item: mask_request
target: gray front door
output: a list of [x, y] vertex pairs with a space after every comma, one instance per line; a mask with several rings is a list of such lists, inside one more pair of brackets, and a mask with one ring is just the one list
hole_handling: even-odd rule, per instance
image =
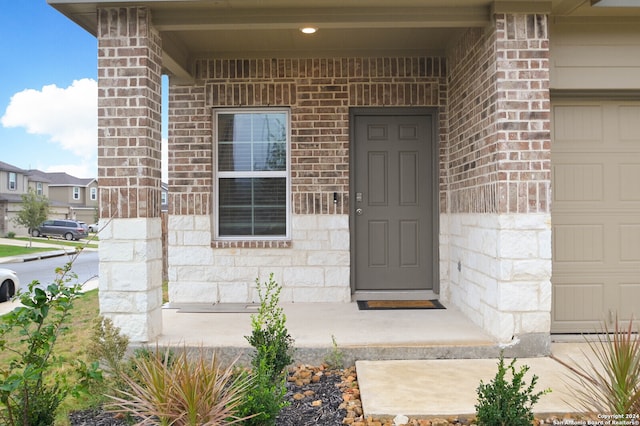
[[353, 125], [354, 177], [351, 200], [353, 238], [354, 284], [356, 296], [360, 293], [380, 292], [387, 294], [410, 294], [417, 291], [436, 290], [435, 273], [438, 260], [436, 255], [434, 209], [437, 201], [434, 168], [435, 144], [433, 126], [434, 116], [429, 114], [415, 115], [383, 115], [362, 113], [352, 115]]

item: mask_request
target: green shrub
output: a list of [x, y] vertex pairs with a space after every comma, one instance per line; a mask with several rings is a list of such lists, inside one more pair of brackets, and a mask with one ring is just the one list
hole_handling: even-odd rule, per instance
[[128, 337], [122, 335], [119, 328], [114, 325], [111, 319], [99, 315], [94, 322], [90, 340], [87, 350], [87, 354], [90, 359], [99, 362], [104, 372], [115, 387], [123, 386], [121, 382], [122, 373], [126, 366], [126, 364], [124, 360], [129, 343]]
[[[538, 379], [536, 375], [532, 376], [531, 383], [527, 386], [524, 376], [530, 368], [525, 365], [518, 370], [514, 367], [517, 359], [513, 359], [509, 365], [505, 366], [503, 354], [501, 353], [498, 365], [498, 371], [495, 377], [490, 383], [486, 384], [481, 381], [477, 389], [478, 399], [476, 406], [477, 424], [481, 426], [530, 426], [534, 418], [532, 410], [533, 405], [538, 402], [541, 396], [552, 390], [548, 389], [534, 393], [534, 389]], [[511, 382], [507, 382], [507, 373], [511, 374]]]
[[16, 234], [16, 233], [11, 231], [7, 233], [7, 238], [11, 239], [15, 238]]
[[[63, 267], [56, 270], [56, 279], [46, 289], [42, 289], [37, 281], [30, 282], [27, 292], [18, 291], [17, 297], [21, 305], [0, 318], [0, 351], [12, 353], [14, 356], [8, 364], [0, 367], [0, 417], [6, 425], [27, 425], [32, 426], [53, 424], [56, 412], [61, 402], [69, 395], [75, 395], [88, 391], [90, 383], [102, 379], [97, 362], [88, 366], [79, 359], [68, 359], [53, 352], [59, 336], [69, 331], [67, 323], [75, 300], [81, 293], [81, 285], [67, 286], [74, 276], [71, 272], [72, 260]], [[20, 339], [8, 339], [8, 334], [17, 331]]]
[[258, 278], [256, 280], [257, 290], [260, 301], [259, 313], [251, 315], [252, 329], [252, 336], [246, 336], [248, 341], [256, 350], [252, 359], [252, 365], [257, 368], [265, 359], [267, 367], [271, 369], [273, 378], [276, 382], [284, 371], [293, 361], [293, 340], [286, 327], [286, 318], [282, 308], [278, 306], [281, 287], [278, 283], [274, 281], [272, 272], [268, 281], [261, 284]]
[[251, 385], [241, 409], [241, 413], [246, 416], [251, 415], [255, 416], [245, 421], [245, 425], [273, 425], [282, 407], [287, 404], [284, 398], [286, 391], [286, 369], [293, 361], [293, 340], [286, 327], [286, 317], [278, 304], [281, 287], [273, 280], [273, 274], [270, 274], [268, 282], [262, 283], [256, 278], [257, 289], [260, 301], [259, 313], [251, 315], [252, 329], [252, 336], [245, 336], [255, 350], [251, 360], [252, 370], [250, 376]]
[[272, 369], [267, 364], [267, 360], [263, 358], [259, 362], [258, 366], [254, 365], [252, 371], [240, 373], [247, 376], [249, 381], [249, 386], [244, 400], [240, 408], [240, 415], [248, 418], [242, 423], [247, 426], [265, 426], [274, 425], [281, 409], [288, 404], [285, 400], [286, 388], [286, 377], [283, 373], [278, 379], [274, 380], [272, 376]]

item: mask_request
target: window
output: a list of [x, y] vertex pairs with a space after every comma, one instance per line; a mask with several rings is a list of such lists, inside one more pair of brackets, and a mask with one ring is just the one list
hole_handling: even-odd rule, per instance
[[73, 200], [79, 200], [80, 198], [80, 188], [78, 187], [73, 187]]
[[256, 110], [220, 110], [215, 112], [216, 135], [215, 139], [217, 156], [216, 175], [216, 186], [215, 237], [221, 239], [283, 239], [289, 236], [289, 111], [280, 109], [260, 109]]
[[36, 182], [36, 194], [39, 195], [43, 195], [43, 183], [41, 182]]
[[9, 172], [8, 175], [8, 189], [11, 190], [16, 190], [17, 188], [17, 174], [14, 172]]
[[97, 189], [96, 187], [92, 187], [91, 189], [90, 187], [90, 199], [93, 201], [97, 200]]
[[161, 192], [161, 204], [167, 204], [167, 192], [163, 190]]

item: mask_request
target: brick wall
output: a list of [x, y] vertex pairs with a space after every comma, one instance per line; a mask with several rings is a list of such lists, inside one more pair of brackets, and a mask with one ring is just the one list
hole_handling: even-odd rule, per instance
[[[210, 214], [213, 183], [212, 176], [212, 107], [283, 106], [291, 107], [291, 166], [292, 204], [294, 214], [347, 214], [349, 206], [349, 107], [371, 106], [386, 107], [400, 106], [404, 107], [417, 106], [440, 107], [440, 140], [446, 138], [446, 67], [443, 58], [412, 58], [266, 59], [241, 60], [211, 59], [198, 60], [195, 65], [197, 84], [187, 87], [171, 86], [169, 99], [169, 184], [170, 188], [169, 207], [170, 214]], [[333, 193], [338, 193], [338, 203], [333, 202]]]
[[445, 167], [450, 191], [450, 213], [537, 213], [550, 211], [550, 107], [548, 85], [549, 72], [547, 18], [543, 15], [500, 15], [495, 16], [495, 30], [488, 34], [482, 29], [471, 29], [449, 55], [449, 122], [448, 159]]
[[100, 218], [130, 218], [159, 217], [160, 213], [161, 91], [161, 42], [158, 33], [152, 27], [146, 8], [100, 9], [98, 17], [98, 174], [100, 189]]

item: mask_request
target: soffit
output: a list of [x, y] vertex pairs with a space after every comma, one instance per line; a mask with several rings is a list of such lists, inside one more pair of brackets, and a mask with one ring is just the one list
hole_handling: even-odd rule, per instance
[[[163, 64], [165, 71], [180, 80], [190, 79], [193, 60], [202, 57], [228, 57], [247, 58], [284, 56], [289, 57], [319, 57], [395, 55], [443, 55], [448, 45], [454, 41], [469, 27], [482, 27], [489, 24], [491, 12], [528, 11], [571, 17], [592, 16], [619, 16], [621, 10], [590, 7], [590, 0], [524, 0], [502, 1], [480, 0], [304, 0], [161, 0], [129, 1], [85, 0], [47, 0], [51, 5], [91, 33], [96, 35], [96, 9], [102, 7], [146, 6], [150, 8], [154, 25], [161, 33], [163, 42]], [[298, 29], [308, 25], [318, 27], [318, 33], [304, 36]], [[640, 8], [625, 8], [624, 17], [634, 13], [640, 16]]]

